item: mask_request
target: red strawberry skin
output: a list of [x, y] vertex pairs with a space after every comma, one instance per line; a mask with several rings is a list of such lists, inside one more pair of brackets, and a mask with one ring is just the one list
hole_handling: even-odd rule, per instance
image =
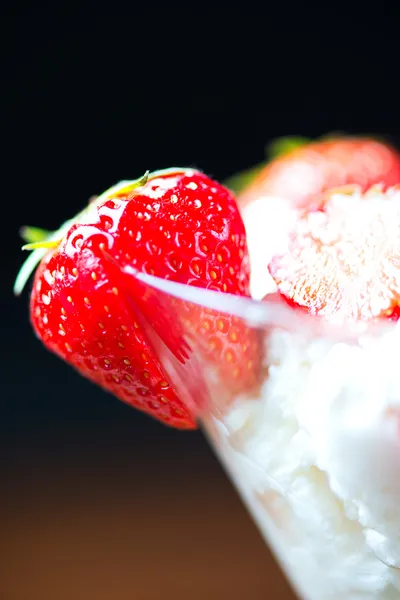
[[317, 196], [329, 188], [352, 184], [359, 184], [364, 192], [374, 184], [381, 183], [387, 188], [400, 182], [400, 154], [390, 145], [365, 137], [339, 137], [339, 138], [313, 142], [300, 147], [274, 160], [265, 166], [252, 182], [239, 196], [239, 204], [243, 207], [263, 196], [274, 196], [288, 199], [295, 207], [306, 207]]
[[[197, 424], [190, 408], [182, 401], [155, 353], [140, 320], [140, 304], [144, 307], [142, 294], [133, 286], [127, 291], [126, 280], [118, 275], [118, 269], [130, 265], [143, 272], [181, 283], [239, 295], [248, 295], [249, 273], [245, 231], [235, 200], [228, 190], [199, 171], [188, 169], [178, 169], [152, 174], [146, 184], [128, 193], [118, 194], [91, 206], [89, 219], [73, 225], [57, 247], [46, 255], [36, 271], [30, 305], [31, 319], [35, 332], [47, 347], [73, 366], [83, 375], [126, 402], [174, 427], [194, 428]], [[228, 335], [233, 326], [230, 321], [222, 350], [226, 353], [233, 341], [246, 346], [246, 361], [252, 360], [247, 349], [252, 346], [251, 340]], [[161, 332], [173, 347], [180, 334], [158, 322]], [[191, 318], [191, 327], [199, 331], [203, 325]]]

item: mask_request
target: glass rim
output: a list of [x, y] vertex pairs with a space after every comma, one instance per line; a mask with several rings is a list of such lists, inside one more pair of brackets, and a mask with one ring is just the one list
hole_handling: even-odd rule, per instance
[[375, 321], [334, 322], [321, 317], [309, 314], [302, 309], [291, 306], [283, 300], [279, 303], [274, 298], [274, 294], [267, 295], [265, 299], [259, 300], [195, 286], [175, 282], [142, 272], [128, 265], [122, 268], [126, 275], [133, 276], [147, 286], [172, 297], [198, 305], [228, 315], [238, 317], [247, 323], [249, 327], [256, 329], [279, 328], [297, 333], [302, 333], [310, 337], [323, 337], [344, 342], [358, 342], [360, 337], [369, 336], [378, 337], [391, 333], [396, 333], [400, 335], [400, 320], [396, 322], [387, 320]]

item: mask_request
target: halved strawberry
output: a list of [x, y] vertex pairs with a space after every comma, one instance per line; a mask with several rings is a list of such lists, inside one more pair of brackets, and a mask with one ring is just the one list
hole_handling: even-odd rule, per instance
[[279, 197], [289, 200], [294, 207], [308, 207], [314, 198], [329, 188], [352, 184], [358, 184], [364, 192], [374, 184], [382, 184], [387, 188], [400, 182], [400, 153], [390, 145], [367, 136], [336, 136], [307, 143], [303, 142], [293, 146], [288, 145], [288, 151], [279, 154], [277, 158], [266, 164], [264, 166], [238, 196], [240, 205], [244, 207], [248, 204], [262, 197]]
[[298, 138], [278, 140], [274, 145], [279, 145], [278, 152], [274, 149], [275, 158], [257, 169], [257, 173], [238, 195], [238, 201], [246, 227], [251, 267], [251, 294], [257, 299], [274, 290], [274, 283], [266, 273], [268, 263], [274, 254], [280, 253], [284, 242], [296, 218], [298, 210], [319, 205], [321, 193], [330, 188], [350, 184], [359, 184], [362, 190], [367, 190], [373, 184], [382, 183], [385, 188], [400, 182], [400, 155], [394, 148], [387, 144], [368, 137], [355, 137], [338, 136], [309, 143]]
[[[249, 366], [249, 355], [257, 356], [254, 334], [247, 329], [237, 330], [233, 317], [227, 317], [221, 329], [220, 313], [196, 307], [184, 316], [171, 301], [148, 292], [135, 277], [127, 278], [124, 269], [131, 266], [138, 271], [180, 283], [240, 295], [248, 295], [248, 260], [244, 227], [233, 196], [221, 185], [194, 169], [172, 169], [147, 175], [137, 182], [122, 182], [92, 201], [88, 208], [47, 239], [27, 246], [35, 250], [17, 280], [16, 291], [20, 292], [35, 263], [42, 259], [36, 272], [31, 297], [31, 320], [36, 333], [45, 345], [84, 375], [122, 400], [175, 427], [195, 428], [195, 403], [201, 402], [203, 397], [199, 383], [197, 397], [191, 399], [185, 391], [201, 376], [192, 363], [196, 352], [201, 352], [214, 360], [218, 372], [232, 374], [226, 383], [234, 382], [233, 389], [249, 385], [254, 377], [255, 361]], [[171, 378], [165, 364], [174, 364], [173, 373], [183, 372], [179, 365], [189, 364], [184, 373], [192, 379], [185, 388]], [[232, 361], [234, 343], [241, 344], [242, 354], [236, 352]], [[205, 313], [209, 320], [209, 329], [203, 326]], [[189, 337], [196, 338], [195, 347], [187, 341]], [[166, 349], [161, 358], [158, 352], [162, 345]], [[240, 376], [235, 377], [235, 368], [240, 368]]]
[[397, 315], [400, 302], [400, 191], [396, 186], [384, 192], [381, 187], [375, 187], [363, 194], [359, 187], [333, 191], [326, 195], [319, 210], [305, 212], [298, 220], [291, 236], [287, 252], [271, 261], [269, 268], [281, 294], [296, 305], [302, 307], [312, 314], [323, 316], [336, 321], [353, 320], [368, 320]]

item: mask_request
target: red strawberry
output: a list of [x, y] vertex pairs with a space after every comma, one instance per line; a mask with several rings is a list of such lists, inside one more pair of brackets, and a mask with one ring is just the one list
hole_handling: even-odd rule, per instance
[[[189, 285], [240, 295], [248, 295], [248, 262], [244, 227], [233, 197], [225, 188], [196, 170], [188, 169], [172, 169], [155, 173], [136, 182], [122, 182], [96, 199], [75, 219], [69, 222], [44, 245], [54, 246], [44, 257], [36, 272], [31, 298], [31, 320], [36, 333], [46, 346], [76, 368], [79, 372], [126, 402], [175, 427], [195, 428], [195, 417], [175, 381], [171, 380], [155, 350], [153, 335], [159, 336], [175, 361], [175, 370], [188, 359], [191, 350], [185, 338], [182, 327], [187, 327], [204, 349], [214, 342], [210, 337], [212, 328], [217, 327], [220, 314], [209, 312], [210, 330], [205, 329], [200, 318], [205, 309], [192, 310], [183, 324], [182, 313], [174, 315], [175, 306], [159, 296], [149, 294], [137, 280], [124, 274], [125, 266], [133, 267], [141, 272]], [[231, 370], [229, 349], [235, 344], [247, 345], [243, 356], [235, 355], [238, 366], [246, 359], [246, 369], [241, 369], [241, 385], [249, 385], [254, 371], [248, 367], [249, 349], [256, 350], [251, 333], [243, 327], [231, 338], [236, 324], [228, 317], [218, 354], [220, 369], [229, 364]], [[17, 282], [17, 292], [21, 288], [37, 257], [33, 256]], [[28, 248], [43, 247], [39, 244], [31, 244]]]
[[262, 169], [249, 185], [239, 196], [239, 201], [242, 207], [263, 196], [275, 196], [285, 198], [298, 207], [309, 205], [313, 197], [330, 188], [350, 184], [359, 184], [364, 192], [374, 184], [382, 183], [387, 188], [400, 182], [400, 154], [389, 145], [367, 137], [337, 137], [303, 145], [273, 160]]
[[300, 217], [291, 236], [287, 252], [271, 261], [269, 268], [281, 294], [290, 302], [305, 309], [310, 313], [338, 321], [351, 320], [368, 320], [396, 315], [400, 304], [400, 189], [395, 187], [383, 192], [381, 187], [374, 187], [364, 194], [355, 186], [351, 189], [333, 191], [326, 195], [320, 209], [306, 212]]
[[363, 192], [375, 183], [383, 183], [385, 188], [400, 182], [400, 154], [390, 146], [367, 137], [363, 138], [340, 137], [306, 144], [286, 152], [262, 168], [249, 185], [239, 193], [238, 200], [246, 228], [251, 265], [251, 292], [254, 297], [260, 299], [275, 288], [273, 281], [265, 275], [268, 263], [273, 255], [281, 252], [282, 245], [296, 217], [297, 210], [319, 204], [321, 193], [330, 188], [350, 184], [359, 184]]

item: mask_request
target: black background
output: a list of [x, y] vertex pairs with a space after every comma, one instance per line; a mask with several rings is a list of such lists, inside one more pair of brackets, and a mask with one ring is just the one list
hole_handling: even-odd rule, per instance
[[[393, 142], [400, 141], [398, 41], [377, 23], [349, 25], [343, 17], [333, 34], [322, 25], [302, 30], [278, 30], [279, 19], [260, 14], [247, 14], [231, 7], [229, 13], [162, 11], [153, 6], [131, 15], [60, 13], [51, 17], [45, 7], [6, 16], [2, 22], [1, 139], [3, 151], [1, 191], [0, 420], [2, 515], [10, 530], [6, 559], [1, 567], [10, 572], [4, 588], [5, 598], [24, 598], [18, 573], [9, 575], [19, 560], [28, 569], [36, 548], [27, 552], [28, 534], [13, 546], [23, 514], [34, 525], [52, 510], [61, 521], [69, 507], [95, 503], [105, 490], [116, 489], [121, 496], [136, 497], [138, 488], [148, 490], [148, 497], [170, 489], [179, 503], [201, 470], [203, 502], [213, 505], [213, 493], [231, 504], [236, 502], [228, 487], [218, 488], [217, 480], [225, 480], [200, 433], [175, 433], [125, 406], [82, 379], [44, 349], [31, 332], [28, 317], [28, 292], [18, 299], [12, 296], [12, 282], [23, 259], [18, 230], [23, 223], [53, 228], [78, 211], [92, 194], [97, 194], [120, 179], [138, 177], [144, 170], [191, 164], [220, 179], [262, 160], [265, 144], [278, 135], [296, 134], [314, 137], [332, 131], [388, 135]], [[45, 584], [27, 573], [28, 596], [46, 598]], [[255, 562], [262, 547], [254, 530], [249, 547]], [[64, 545], [54, 534], [41, 561]], [[58, 571], [49, 597], [63, 597], [57, 587], [65, 571]], [[192, 576], [202, 578], [207, 543]], [[167, 582], [163, 594], [138, 592], [137, 598], [169, 597]], [[127, 589], [134, 589], [135, 575], [127, 565]], [[103, 595], [115, 599], [131, 597], [123, 591]], [[223, 598], [215, 589], [210, 583], [210, 597]], [[131, 527], [142, 517], [132, 510]], [[67, 561], [81, 560], [71, 549]], [[99, 592], [91, 596], [90, 588], [85, 598], [103, 598]], [[73, 576], [70, 596], [77, 597]], [[245, 519], [238, 507], [236, 519]], [[75, 542], [80, 544], [77, 524]], [[212, 515], [217, 524], [221, 513]], [[246, 520], [243, 531], [252, 526]]]

